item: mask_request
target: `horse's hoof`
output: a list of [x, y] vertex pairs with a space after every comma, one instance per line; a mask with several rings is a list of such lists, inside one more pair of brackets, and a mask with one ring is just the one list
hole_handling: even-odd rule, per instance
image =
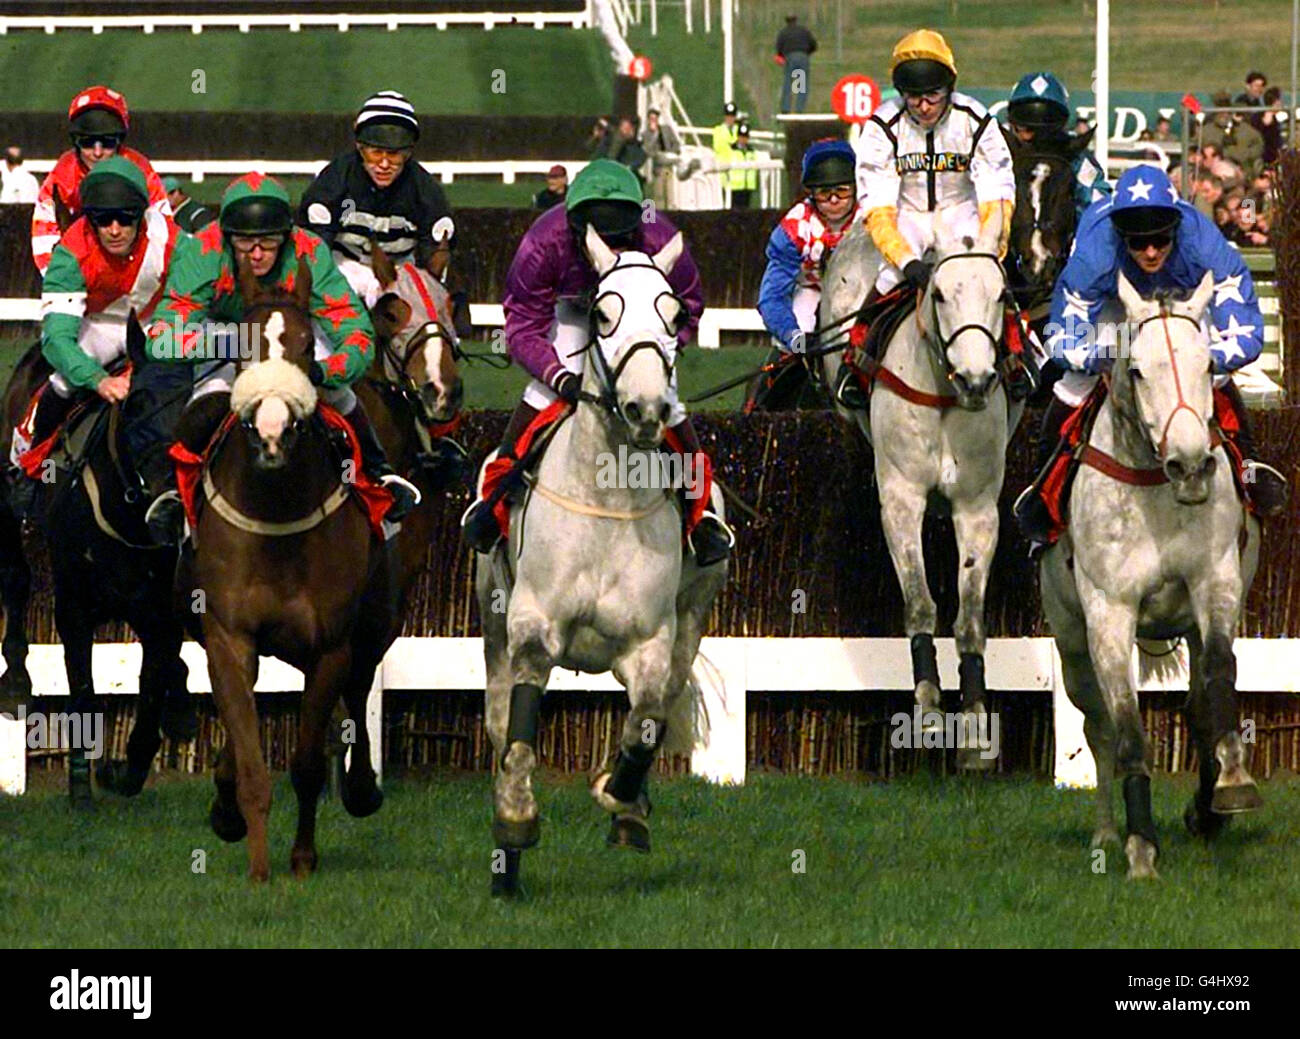
[[606, 846], [628, 848], [643, 853], [651, 852], [649, 827], [646, 821], [639, 816], [628, 814], [612, 815], [610, 830], [606, 839]]
[[30, 675], [25, 667], [18, 668], [10, 667], [0, 677], [0, 698], [26, 701], [30, 697], [33, 690], [32, 681]]
[[93, 794], [88, 780], [84, 783], [70, 784], [69, 790], [71, 806], [76, 811], [89, 812], [95, 809]]
[[1241, 785], [1218, 787], [1214, 788], [1211, 806], [1213, 812], [1223, 815], [1237, 814], [1257, 809], [1262, 806], [1263, 800], [1256, 786], [1252, 781]]
[[1093, 849], [1103, 848], [1109, 845], [1118, 845], [1121, 843], [1117, 829], [1112, 825], [1104, 827], [1099, 827], [1092, 835], [1090, 847]]
[[1194, 837], [1201, 837], [1208, 840], [1215, 837], [1229, 821], [1230, 817], [1209, 812], [1202, 814], [1198, 809], [1194, 796], [1183, 813], [1184, 823], [1190, 835]]
[[294, 848], [291, 853], [290, 867], [293, 874], [297, 879], [306, 879], [317, 870], [319, 858], [315, 848], [303, 849]]
[[247, 830], [246, 822], [237, 808], [228, 808], [218, 799], [213, 802], [210, 811], [210, 825], [216, 835], [224, 841], [231, 843], [238, 842], [246, 836]]
[[270, 881], [270, 871], [269, 866], [258, 866], [250, 865], [248, 874], [248, 878], [251, 883], [258, 884], [264, 884]]
[[99, 766], [96, 772], [96, 779], [101, 787], [113, 793], [126, 797], [133, 797], [140, 793], [147, 779], [148, 769], [141, 771], [133, 770], [126, 760], [114, 759]]
[[346, 811], [352, 816], [358, 818], [365, 818], [377, 812], [383, 804], [384, 795], [371, 774], [367, 781], [359, 781], [354, 785], [349, 782], [346, 775], [341, 790], [341, 799]]
[[189, 742], [197, 737], [199, 725], [197, 711], [190, 694], [186, 692], [183, 696], [170, 696], [164, 701], [160, 725], [163, 735], [176, 742]]
[[1156, 845], [1137, 834], [1130, 834], [1125, 843], [1125, 851], [1129, 862], [1128, 879], [1132, 880], [1147, 879], [1160, 879], [1156, 868], [1158, 852]]
[[914, 697], [921, 710], [921, 733], [940, 733], [944, 731], [945, 721], [941, 706], [941, 691], [935, 684], [927, 680], [922, 680], [916, 687]]
[[494, 819], [492, 830], [493, 839], [497, 847], [508, 850], [522, 850], [535, 846], [540, 838], [540, 821], [539, 817], [518, 821], [505, 820], [498, 817]]

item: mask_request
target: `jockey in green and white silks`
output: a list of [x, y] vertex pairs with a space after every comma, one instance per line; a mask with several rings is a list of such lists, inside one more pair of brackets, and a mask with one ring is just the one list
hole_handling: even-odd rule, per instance
[[[388, 518], [395, 521], [420, 499], [418, 490], [393, 472], [365, 413], [350, 387], [365, 375], [373, 357], [374, 333], [366, 308], [338, 270], [323, 240], [311, 232], [293, 228], [288, 194], [277, 180], [252, 172], [234, 181], [223, 195], [219, 219], [182, 243], [170, 268], [162, 300], [149, 329], [148, 352], [152, 362], [143, 367], [159, 396], [175, 391], [177, 379], [194, 379], [191, 370], [197, 368], [200, 381], [194, 400], [231, 388], [239, 355], [233, 329], [215, 326], [241, 321], [246, 310], [237, 286], [236, 256], [246, 257], [254, 277], [291, 295], [299, 264], [306, 263], [311, 275], [311, 309], [316, 341], [312, 377], [323, 399], [349, 420], [360, 441], [364, 469], [394, 493], [394, 506]], [[146, 484], [155, 499], [150, 511], [150, 529], [161, 542], [173, 542], [179, 533], [180, 504], [171, 485], [175, 475], [165, 452], [173, 437], [169, 422], [161, 420], [128, 429], [128, 441]], [[227, 408], [212, 409], [217, 424]]]
[[77, 401], [89, 393], [115, 404], [128, 395], [128, 374], [110, 374], [108, 368], [125, 356], [128, 314], [133, 310], [147, 320], [160, 300], [165, 270], [182, 235], [172, 220], [150, 205], [147, 180], [137, 165], [124, 157], [114, 156], [100, 160], [80, 183], [81, 214], [53, 249], [42, 285], [41, 350], [55, 371], [38, 397], [37, 407], [14, 432], [11, 459], [14, 464], [27, 449], [50, 438]]
[[[1038, 142], [1047, 147], [1070, 138], [1065, 126], [1071, 113], [1068, 90], [1050, 71], [1029, 72], [1019, 80], [1011, 92], [1006, 111], [1010, 130], [1024, 143]], [[1078, 218], [1093, 203], [1111, 195], [1113, 190], [1096, 158], [1086, 149], [1072, 159], [1075, 181], [1073, 194]]]

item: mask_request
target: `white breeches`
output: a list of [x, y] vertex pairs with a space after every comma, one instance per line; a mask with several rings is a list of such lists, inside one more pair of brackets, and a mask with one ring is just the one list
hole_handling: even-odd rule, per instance
[[[934, 246], [937, 237], [935, 225], [936, 213], [900, 207], [897, 217], [899, 232], [919, 259], [926, 250]], [[973, 201], [967, 201], [935, 211], [942, 213], [943, 226], [950, 238], [967, 236], [977, 239], [980, 227], [978, 205]], [[882, 261], [875, 284], [877, 291], [883, 294], [891, 290], [903, 280], [902, 272], [890, 262]]]
[[382, 290], [380, 284], [371, 267], [336, 251], [332, 255], [336, 266], [368, 309], [372, 308], [381, 294]]
[[[126, 355], [126, 318], [99, 313], [82, 319], [78, 336], [78, 346], [103, 367], [108, 368], [111, 363]], [[52, 387], [59, 396], [67, 399], [74, 391], [61, 374], [55, 372], [49, 380]]]

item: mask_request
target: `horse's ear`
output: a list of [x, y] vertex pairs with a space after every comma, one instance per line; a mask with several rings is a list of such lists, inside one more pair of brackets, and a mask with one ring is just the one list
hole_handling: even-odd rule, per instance
[[1137, 319], [1142, 313], [1153, 305], [1150, 301], [1144, 299], [1131, 284], [1125, 275], [1121, 271], [1118, 276], [1118, 297], [1125, 308], [1127, 316], [1131, 319]]
[[1096, 125], [1088, 129], [1085, 133], [1072, 137], [1067, 144], [1067, 152], [1072, 156], [1076, 156], [1080, 154], [1091, 146], [1093, 138], [1097, 130]]
[[299, 259], [294, 288], [294, 301], [299, 309], [309, 312], [312, 292], [312, 278], [311, 269], [305, 257]]
[[585, 250], [592, 265], [598, 275], [602, 275], [614, 266], [617, 261], [617, 255], [603, 240], [591, 224], [588, 224], [584, 239]]
[[52, 196], [57, 226], [61, 235], [71, 226], [75, 219], [71, 211], [62, 199], [58, 186], [54, 185], [52, 189]]
[[1194, 318], [1199, 319], [1209, 304], [1215, 289], [1214, 272], [1207, 269], [1201, 281], [1188, 301], [1177, 309]]
[[684, 249], [684, 240], [682, 234], [679, 230], [651, 259], [657, 268], [666, 276], [670, 274], [673, 268], [680, 258]]
[[384, 340], [390, 340], [408, 324], [412, 313], [411, 307], [394, 292], [387, 292], [377, 300], [370, 312], [371, 320], [378, 338]]
[[133, 307], [128, 314], [126, 325], [126, 350], [127, 356], [133, 368], [137, 371], [147, 363], [146, 335], [138, 320], [136, 311]]
[[397, 270], [392, 260], [384, 250], [372, 238], [371, 245], [371, 262], [372, 270], [382, 289], [388, 290], [397, 280]]

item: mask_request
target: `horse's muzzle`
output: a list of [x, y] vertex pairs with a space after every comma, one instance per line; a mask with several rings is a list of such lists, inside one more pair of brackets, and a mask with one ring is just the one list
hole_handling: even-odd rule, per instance
[[662, 440], [671, 412], [671, 405], [666, 401], [650, 404], [629, 399], [620, 406], [620, 414], [628, 426], [631, 440], [636, 447], [646, 449], [657, 446]]
[[441, 390], [432, 382], [425, 382], [420, 389], [421, 404], [427, 414], [433, 422], [446, 422], [451, 420], [461, 408], [464, 397], [464, 382], [457, 377], [445, 390]]
[[1208, 500], [1211, 492], [1216, 464], [1214, 456], [1207, 453], [1199, 463], [1183, 461], [1177, 458], [1170, 458], [1164, 462], [1163, 469], [1173, 488], [1175, 497], [1180, 504], [1195, 505], [1202, 504]]
[[964, 410], [974, 412], [982, 411], [987, 408], [991, 394], [998, 382], [999, 377], [995, 370], [984, 376], [970, 379], [957, 372], [953, 373], [951, 381], [957, 397], [957, 405]]

